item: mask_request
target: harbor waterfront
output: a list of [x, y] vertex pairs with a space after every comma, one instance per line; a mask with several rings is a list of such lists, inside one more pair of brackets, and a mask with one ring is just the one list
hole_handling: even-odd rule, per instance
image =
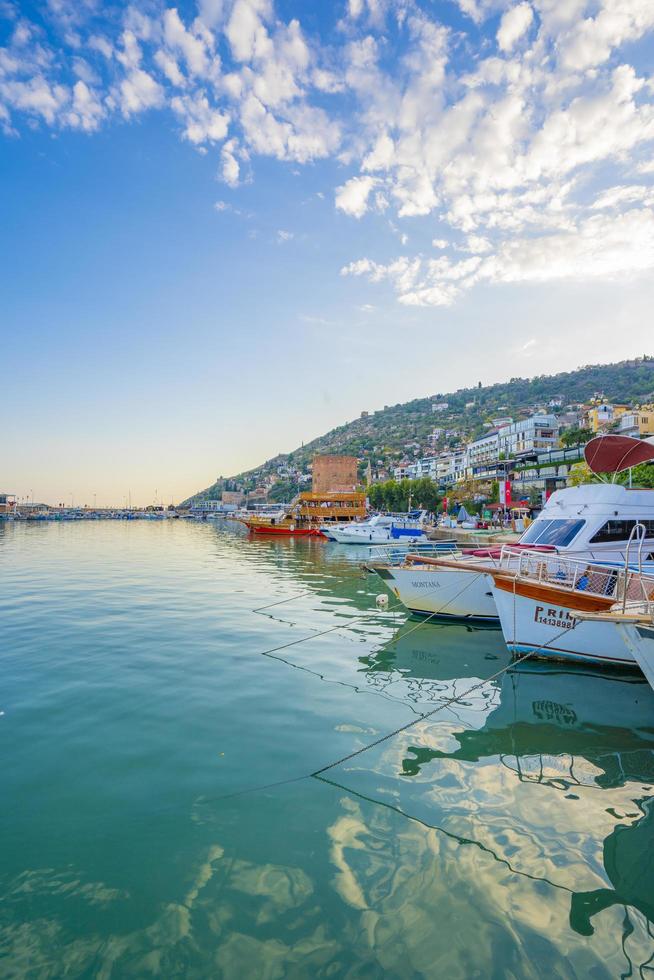
[[[237, 521], [72, 521], [0, 522], [0, 621], [4, 686], [0, 718], [3, 755], [0, 976], [15, 977], [431, 977], [613, 977], [643, 974], [654, 955], [654, 693], [641, 673], [549, 663], [513, 663], [499, 629], [412, 619], [400, 603], [377, 606], [381, 580], [360, 567], [371, 551], [311, 537], [249, 535]], [[353, 756], [397, 729], [405, 730]]]

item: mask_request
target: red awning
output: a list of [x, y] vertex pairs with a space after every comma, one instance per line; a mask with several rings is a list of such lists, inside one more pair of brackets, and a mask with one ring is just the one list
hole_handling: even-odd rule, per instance
[[649, 440], [641, 440], [619, 435], [603, 435], [593, 439], [585, 446], [584, 453], [587, 464], [594, 473], [618, 473], [636, 465], [654, 460], [654, 444]]

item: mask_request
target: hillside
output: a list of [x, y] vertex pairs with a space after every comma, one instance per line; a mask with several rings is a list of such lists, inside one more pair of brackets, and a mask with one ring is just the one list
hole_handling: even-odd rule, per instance
[[[595, 397], [605, 397], [608, 401], [635, 404], [653, 401], [654, 397], [654, 357], [647, 356], [635, 360], [603, 365], [589, 365], [574, 371], [531, 378], [512, 378], [507, 382], [484, 387], [479, 385], [390, 406], [340, 426], [289, 453], [276, 456], [250, 471], [227, 478], [220, 478], [211, 486], [187, 500], [219, 498], [224, 488], [253, 489], [261, 479], [286, 464], [304, 472], [313, 456], [320, 453], [344, 453], [359, 457], [365, 465], [369, 459], [374, 470], [391, 465], [404, 457], [418, 455], [429, 447], [428, 438], [436, 426], [444, 431], [437, 443], [438, 448], [450, 447], [477, 437], [492, 418], [504, 415], [518, 418], [536, 409], [547, 408], [549, 402], [560, 399], [563, 407], [585, 403]], [[447, 402], [447, 409], [434, 410], [434, 404]]]

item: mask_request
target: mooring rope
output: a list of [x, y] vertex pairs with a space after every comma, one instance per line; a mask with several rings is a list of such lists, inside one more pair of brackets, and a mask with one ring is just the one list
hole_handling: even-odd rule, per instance
[[372, 749], [456, 703], [462, 701], [475, 691], [497, 679], [520, 664], [543, 651], [568, 631], [564, 628], [548, 641], [506, 665], [486, 679], [479, 681], [460, 694], [448, 699], [429, 712], [423, 713], [405, 724], [369, 743], [326, 765], [311, 772], [266, 784], [259, 785], [203, 800], [202, 803], [213, 803], [295, 783], [311, 778], [316, 778], [336, 767], [367, 752]]

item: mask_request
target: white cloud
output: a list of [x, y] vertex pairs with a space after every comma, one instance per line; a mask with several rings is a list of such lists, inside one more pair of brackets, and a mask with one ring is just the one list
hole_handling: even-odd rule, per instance
[[175, 58], [170, 52], [160, 49], [155, 54], [154, 59], [157, 65], [171, 84], [177, 87], [186, 87], [187, 80], [181, 71]]
[[205, 77], [208, 71], [210, 62], [210, 53], [207, 48], [206, 41], [206, 36], [197, 35], [187, 30], [180, 18], [176, 7], [165, 11], [163, 17], [163, 28], [164, 38], [167, 46], [174, 51], [178, 51], [184, 59], [191, 75]]
[[519, 39], [524, 35], [531, 25], [533, 18], [533, 11], [529, 3], [521, 2], [507, 11], [502, 17], [497, 34], [497, 42], [501, 50], [507, 52], [511, 50]]
[[270, 0], [236, 0], [233, 7], [230, 18], [225, 29], [226, 36], [230, 44], [233, 56], [240, 62], [245, 62], [264, 58], [272, 53], [272, 43], [264, 22], [272, 17], [272, 5]]
[[73, 127], [77, 127], [89, 132], [96, 130], [105, 116], [105, 108], [95, 92], [80, 79], [73, 87], [72, 108], [68, 115], [68, 123]]
[[151, 75], [139, 68], [131, 70], [119, 86], [121, 110], [126, 117], [152, 108], [158, 108], [164, 104], [164, 91]]
[[536, 237], [511, 239], [503, 243], [491, 254], [485, 257], [478, 255], [454, 263], [446, 257], [431, 259], [401, 257], [387, 264], [378, 263], [366, 257], [351, 263], [341, 270], [342, 275], [365, 276], [372, 282], [389, 281], [404, 305], [429, 306], [450, 305], [460, 294], [478, 284], [534, 283], [555, 281], [604, 279], [636, 275], [654, 269], [654, 209], [640, 207], [620, 216], [597, 214], [583, 220], [573, 231], [553, 233]]
[[616, 208], [628, 203], [643, 202], [654, 202], [654, 187], [643, 185], [631, 185], [629, 186], [618, 186], [609, 188], [598, 196], [591, 206], [592, 210], [599, 210]]
[[363, 177], [353, 177], [344, 184], [336, 189], [335, 196], [335, 204], [337, 208], [347, 214], [360, 219], [367, 210], [367, 204], [370, 193], [377, 182], [373, 177], [365, 176]]
[[557, 44], [563, 66], [574, 71], [583, 70], [603, 63], [609, 58], [613, 50], [626, 42], [633, 41], [641, 37], [654, 27], [654, 5], [648, 0], [600, 0], [595, 15], [587, 18], [579, 17], [574, 20], [569, 30], [561, 35]]
[[277, 240], [278, 244], [283, 244], [293, 239], [294, 237], [294, 233], [286, 230], [278, 230], [277, 235]]
[[174, 97], [171, 101], [171, 106], [173, 110], [184, 123], [184, 137], [195, 144], [220, 141], [226, 137], [229, 123], [229, 116], [210, 104], [206, 95], [198, 92], [195, 96], [183, 95]]
[[[398, 235], [404, 254], [391, 262], [368, 259], [346, 265], [347, 273], [391, 285], [403, 303], [448, 303], [476, 284], [587, 277], [592, 264], [615, 276], [649, 268], [648, 220], [654, 139], [654, 78], [627, 62], [639, 64], [654, 31], [654, 2], [647, 0], [456, 0], [464, 16], [452, 30], [436, 20], [430, 6], [410, 0], [350, 0], [334, 35], [321, 39], [300, 4], [300, 18], [283, 19], [284, 7], [273, 0], [198, 0], [198, 16], [191, 21], [182, 6], [127, 6], [114, 18], [104, 17], [97, 5], [56, 0], [57, 47], [42, 28], [16, 14], [0, 56], [0, 121], [6, 133], [37, 125], [93, 132], [113, 116], [133, 117], [148, 109], [165, 109], [176, 120], [181, 136], [202, 152], [213, 153], [220, 176], [231, 188], [256, 177], [258, 155], [301, 165], [330, 158], [348, 173], [334, 189], [336, 209], [352, 218], [383, 214], [382, 233]], [[430, 242], [445, 255], [420, 253], [418, 242]], [[614, 236], [628, 228], [639, 249]], [[642, 40], [641, 49], [624, 46]]]
[[57, 120], [60, 112], [66, 105], [69, 99], [69, 91], [63, 86], [50, 84], [41, 76], [37, 76], [26, 81], [13, 80], [4, 82], [0, 81], [0, 97], [7, 105], [16, 110], [27, 113], [28, 115], [42, 118], [47, 124], [54, 124]]
[[240, 177], [240, 167], [237, 159], [235, 153], [237, 145], [235, 140], [230, 140], [224, 144], [221, 153], [221, 175], [222, 179], [228, 186], [233, 187], [238, 186]]

